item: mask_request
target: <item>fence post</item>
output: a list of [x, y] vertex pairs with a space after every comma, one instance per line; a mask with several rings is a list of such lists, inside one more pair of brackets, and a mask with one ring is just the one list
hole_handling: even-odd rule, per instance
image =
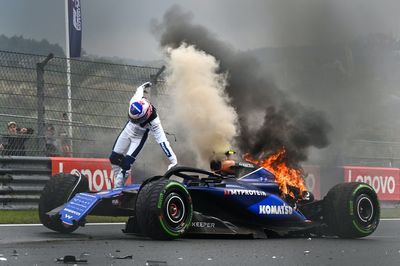
[[51, 52], [45, 60], [41, 62], [36, 64], [37, 80], [37, 124], [38, 136], [37, 140], [38, 154], [36, 155], [45, 155], [45, 110], [44, 99], [45, 95], [44, 90], [44, 68], [46, 65], [54, 56]]
[[157, 82], [158, 84], [158, 79], [160, 75], [164, 72], [166, 68], [164, 64], [157, 72], [155, 75], [150, 75], [150, 81], [152, 82], [153, 86], [154, 87], [150, 89], [150, 98], [152, 103], [156, 106], [158, 105], [158, 99], [159, 93], [156, 87]]

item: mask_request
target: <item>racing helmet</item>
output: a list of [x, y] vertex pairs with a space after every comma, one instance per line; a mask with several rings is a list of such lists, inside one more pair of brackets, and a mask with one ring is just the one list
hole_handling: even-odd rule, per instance
[[141, 123], [145, 121], [149, 118], [153, 111], [152, 105], [151, 105], [149, 101], [144, 98], [139, 101], [132, 102], [129, 109], [129, 116], [134, 123]]

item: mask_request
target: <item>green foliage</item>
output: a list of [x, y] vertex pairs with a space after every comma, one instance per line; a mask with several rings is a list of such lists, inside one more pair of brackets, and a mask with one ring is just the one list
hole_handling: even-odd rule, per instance
[[[40, 223], [38, 214], [38, 210], [0, 210], [0, 224], [38, 224]], [[117, 217], [97, 216], [87, 216], [87, 222], [91, 223], [112, 222], [126, 222], [129, 217]]]
[[65, 55], [63, 48], [57, 44], [51, 44], [45, 39], [39, 41], [32, 39], [27, 39], [22, 36], [18, 36], [8, 37], [4, 35], [0, 35], [0, 50], [34, 54], [45, 55], [52, 53], [56, 56], [64, 57]]

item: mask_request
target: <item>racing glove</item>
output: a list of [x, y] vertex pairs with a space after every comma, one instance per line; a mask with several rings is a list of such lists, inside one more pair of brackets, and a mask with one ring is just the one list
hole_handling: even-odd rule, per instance
[[134, 101], [138, 101], [142, 99], [144, 94], [144, 89], [150, 87], [151, 87], [152, 83], [150, 82], [146, 82], [144, 83], [138, 87], [137, 88], [135, 93], [131, 100], [131, 102]]
[[171, 163], [170, 165], [169, 163], [167, 170], [169, 170], [177, 165], [177, 163]]
[[150, 82], [146, 82], [144, 83], [139, 87], [143, 87], [143, 89], [147, 88], [152, 86], [152, 83]]

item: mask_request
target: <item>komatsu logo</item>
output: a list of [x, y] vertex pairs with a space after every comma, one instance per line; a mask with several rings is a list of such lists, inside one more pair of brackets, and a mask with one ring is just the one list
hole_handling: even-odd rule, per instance
[[289, 215], [293, 213], [293, 209], [291, 206], [285, 205], [259, 205], [259, 214], [276, 215], [284, 214]]
[[224, 191], [224, 195], [241, 195], [258, 196], [265, 196], [267, 195], [266, 192], [258, 190], [254, 190], [240, 189], [225, 189]]

